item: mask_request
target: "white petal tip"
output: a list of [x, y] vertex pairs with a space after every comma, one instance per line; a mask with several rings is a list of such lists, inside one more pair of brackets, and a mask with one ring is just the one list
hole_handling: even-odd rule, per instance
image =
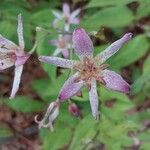
[[39, 61], [43, 61], [44, 57], [45, 56], [39, 56], [39, 59], [38, 57]]
[[133, 35], [133, 33], [127, 33], [123, 36], [126, 38], [127, 38], [127, 40], [131, 39]]
[[40, 27], [36, 27], [36, 31], [41, 31], [43, 29]]

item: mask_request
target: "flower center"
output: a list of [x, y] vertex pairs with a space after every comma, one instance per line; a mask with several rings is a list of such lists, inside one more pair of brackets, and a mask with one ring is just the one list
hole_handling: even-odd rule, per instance
[[60, 38], [62, 39], [59, 39], [59, 48], [63, 48], [62, 49], [66, 47], [66, 42], [64, 38]]
[[79, 73], [79, 78], [76, 80], [84, 80], [86, 83], [90, 83], [91, 79], [94, 78], [103, 84], [105, 84], [105, 83], [102, 76], [102, 70], [106, 69], [108, 66], [107, 64], [103, 64], [99, 65], [98, 64], [95, 59], [87, 58], [89, 57], [84, 57], [82, 62], [80, 62], [76, 64], [75, 63], [74, 69], [78, 71], [80, 74]]

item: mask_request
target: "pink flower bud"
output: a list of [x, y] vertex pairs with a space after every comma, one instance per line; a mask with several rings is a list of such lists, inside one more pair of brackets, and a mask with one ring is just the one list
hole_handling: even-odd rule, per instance
[[81, 115], [80, 111], [76, 104], [74, 103], [70, 103], [68, 107], [68, 112], [69, 110], [70, 114], [76, 117], [80, 117]]

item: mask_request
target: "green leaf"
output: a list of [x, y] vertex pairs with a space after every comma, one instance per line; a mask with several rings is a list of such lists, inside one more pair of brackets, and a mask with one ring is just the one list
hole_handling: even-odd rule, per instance
[[137, 1], [135, 0], [91, 0], [87, 6], [86, 5], [87, 8], [98, 7], [112, 6], [123, 5], [130, 3], [134, 1]]
[[150, 74], [150, 54], [145, 61], [143, 67], [143, 75], [145, 75], [149, 76]]
[[116, 70], [129, 65], [141, 58], [144, 54], [148, 51], [150, 44], [148, 40], [145, 35], [139, 35], [137, 36], [131, 40], [126, 44], [122, 47], [122, 48], [115, 56], [110, 58], [108, 61], [109, 64], [111, 64], [111, 68], [116, 69]]
[[46, 27], [50, 27], [50, 25], [51, 25], [54, 18], [54, 17], [50, 9], [44, 9], [33, 13], [30, 17], [31, 23], [32, 23], [39, 26]]
[[[116, 150], [120, 150], [122, 146], [128, 146], [132, 144], [132, 141], [130, 137], [128, 137], [128, 131], [132, 131], [136, 129], [136, 124], [134, 122], [130, 122], [126, 119], [127, 120], [120, 121], [117, 123], [111, 122], [113, 121], [109, 118], [105, 117], [105, 115], [101, 114], [101, 117], [99, 125], [99, 134], [97, 138], [101, 143], [105, 144], [105, 145], [107, 149]], [[113, 114], [113, 112], [110, 112], [110, 114]], [[113, 148], [112, 146], [113, 143]], [[122, 117], [123, 119], [123, 116]]]
[[99, 11], [93, 15], [91, 16], [87, 16], [85, 19], [81, 20], [81, 26], [90, 31], [91, 30], [99, 30], [100, 27], [104, 26], [108, 27], [113, 28], [123, 27], [131, 23], [132, 23], [132, 22], [134, 18], [132, 12], [125, 6], [120, 6], [116, 7], [106, 8]]
[[143, 17], [145, 17], [149, 15], [150, 15], [150, 8], [149, 10], [150, 6], [150, 1], [148, 0], [139, 0], [139, 7], [138, 7], [136, 15], [137, 15], [137, 19], [139, 19]]
[[61, 88], [65, 82], [68, 79], [69, 75], [68, 77], [69, 74], [68, 73], [70, 72], [66, 71], [63, 73], [58, 77], [57, 77], [52, 81], [51, 81], [48, 79], [36, 80], [32, 82], [32, 87], [42, 99], [46, 101], [55, 100], [57, 97]]
[[150, 93], [149, 95], [150, 85], [150, 75], [149, 77], [150, 71], [150, 57], [148, 57], [145, 61], [143, 67], [143, 71], [142, 76], [135, 81], [132, 87], [132, 94], [134, 95], [142, 91], [145, 96], [149, 97]]
[[72, 140], [72, 142], [69, 148], [69, 149], [74, 150], [82, 150], [86, 147], [86, 143], [91, 140], [93, 139], [97, 132], [98, 122], [96, 122], [92, 116], [93, 115], [89, 115], [87, 116], [80, 122], [76, 128], [75, 133], [74, 131], [74, 136]]
[[69, 142], [71, 138], [71, 130], [68, 128], [63, 127], [59, 126], [58, 129], [55, 125], [55, 131], [53, 132], [48, 131], [50, 130], [45, 129], [41, 129], [40, 132], [40, 137], [42, 141], [42, 149], [45, 150], [56, 150], [61, 148], [61, 149], [69, 144]]
[[33, 100], [27, 97], [19, 96], [21, 97], [16, 97], [16, 98], [12, 100], [6, 99], [2, 99], [5, 105], [6, 105], [16, 111], [23, 112], [34, 112], [39, 110], [44, 107], [43, 103], [35, 100]]
[[[48, 31], [44, 31], [46, 30], [42, 28], [38, 28], [36, 34], [37, 32], [36, 37], [36, 38], [38, 45], [37, 43], [37, 48], [36, 50], [38, 51], [36, 51], [39, 56], [43, 55], [47, 55], [47, 56], [52, 54], [55, 49], [55, 48], [48, 44], [48, 41], [52, 39], [55, 36], [53, 35], [48, 33]], [[42, 63], [43, 68], [48, 74], [51, 79], [51, 80], [55, 80], [56, 76], [56, 66], [44, 63]]]
[[31, 85], [33, 89], [34, 90], [35, 90], [38, 95], [44, 100], [49, 100], [49, 98], [51, 94], [50, 93], [50, 89], [51, 83], [49, 79], [43, 79], [39, 80], [36, 80], [32, 81]]

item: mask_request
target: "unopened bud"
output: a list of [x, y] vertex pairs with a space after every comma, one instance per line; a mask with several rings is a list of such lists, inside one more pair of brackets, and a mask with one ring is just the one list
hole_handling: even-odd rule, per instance
[[81, 115], [80, 110], [79, 109], [75, 103], [70, 103], [68, 107], [68, 112], [69, 110], [70, 114], [76, 117], [82, 116]]

